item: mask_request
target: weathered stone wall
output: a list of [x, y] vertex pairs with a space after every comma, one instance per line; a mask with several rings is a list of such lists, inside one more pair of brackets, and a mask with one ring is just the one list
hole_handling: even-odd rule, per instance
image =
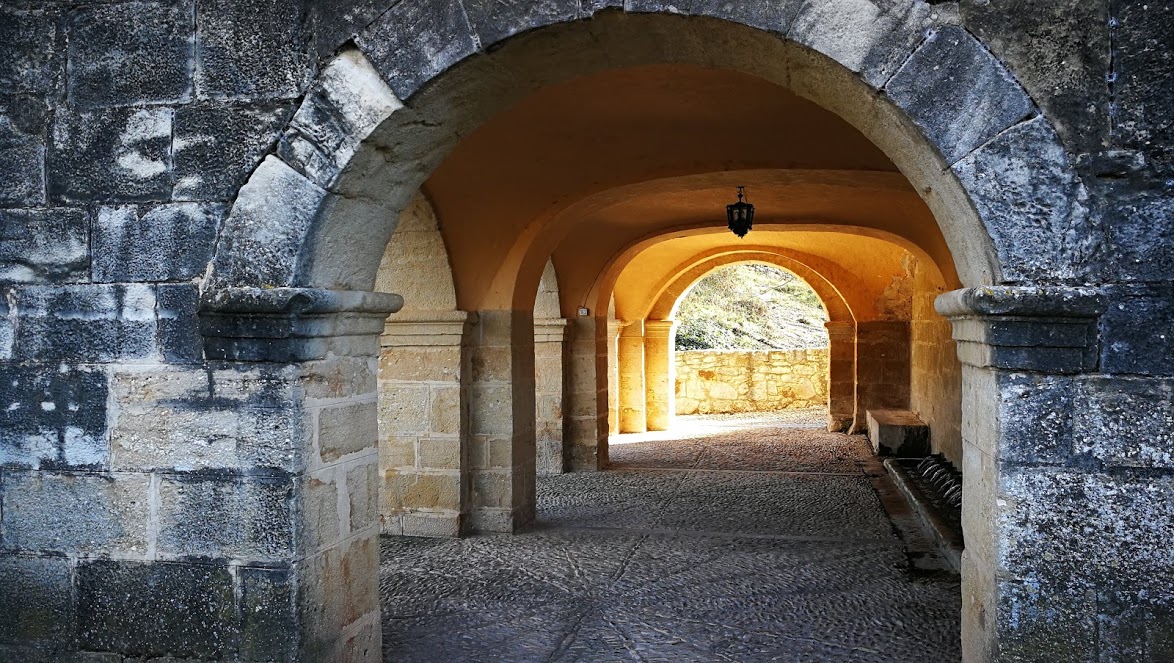
[[[4, 506], [0, 564], [0, 657], [17, 660], [65, 660], [75, 650], [125, 653], [136, 658], [263, 659], [298, 651], [302, 660], [377, 659], [373, 525], [358, 486], [372, 486], [375, 366], [352, 370], [345, 352], [322, 364], [302, 365], [315, 343], [341, 350], [352, 341], [321, 336], [217, 360], [202, 349], [197, 292], [218, 245], [220, 285], [305, 284], [312, 257], [354, 263], [350, 251], [327, 252], [304, 238], [324, 237], [318, 213], [346, 203], [354, 213], [368, 198], [335, 185], [369, 126], [306, 91], [322, 65], [355, 35], [374, 63], [364, 100], [395, 106], [380, 77], [405, 100], [455, 63], [514, 34], [557, 20], [585, 19], [622, 3], [350, 2], [344, 11], [333, 3], [204, 1], [71, 2], [18, 0], [0, 5], [0, 384], [0, 488]], [[894, 104], [879, 115], [862, 95], [839, 103], [864, 109], [855, 120], [881, 139], [920, 130], [966, 192], [998, 254], [994, 283], [1095, 286], [1109, 306], [1069, 325], [1066, 294], [1050, 291], [1045, 323], [1023, 325], [1037, 310], [1017, 306], [980, 313], [996, 319], [975, 327], [961, 314], [954, 333], [972, 339], [964, 359], [963, 432], [967, 484], [964, 646], [972, 660], [1171, 660], [1174, 582], [1170, 403], [1174, 360], [1174, 134], [1173, 5], [1087, 0], [934, 3], [819, 0], [799, 3], [689, 3], [689, 10], [760, 26], [840, 63]], [[140, 435], [163, 454], [140, 467], [123, 436], [140, 408], [168, 425]], [[371, 230], [390, 231], [386, 209], [372, 204], [350, 249], [379, 256]], [[680, 11], [681, 2], [622, 2], [631, 12]], [[151, 372], [151, 389], [126, 391], [123, 372]], [[943, 172], [928, 151], [903, 156], [895, 138], [892, 155]], [[695, 42], [670, 35], [657, 42], [675, 57]], [[307, 111], [294, 125], [288, 121], [303, 100]]]
[[829, 358], [827, 348], [761, 351], [727, 351], [709, 350], [676, 352], [676, 415], [762, 411], [827, 406]]
[[910, 407], [930, 428], [932, 451], [942, 454], [958, 468], [962, 466], [961, 416], [961, 369], [949, 321], [936, 313], [933, 307], [935, 299], [946, 290], [930, 274], [928, 267], [920, 262], [914, 272], [912, 320], [910, 326], [911, 351]]

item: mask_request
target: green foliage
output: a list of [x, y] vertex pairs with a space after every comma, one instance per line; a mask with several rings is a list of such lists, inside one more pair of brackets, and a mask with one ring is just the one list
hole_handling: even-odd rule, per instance
[[683, 299], [677, 311], [676, 350], [712, 349], [739, 349], [754, 350], [817, 347], [827, 347], [827, 335], [823, 325], [827, 318], [816, 293], [804, 282], [788, 272], [767, 265], [743, 264], [717, 270], [696, 283]]

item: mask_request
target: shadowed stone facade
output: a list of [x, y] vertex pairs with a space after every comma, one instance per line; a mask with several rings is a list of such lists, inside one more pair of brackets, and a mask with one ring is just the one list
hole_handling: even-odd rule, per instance
[[[607, 464], [608, 301], [622, 261], [643, 242], [688, 235], [696, 226], [637, 227], [621, 238], [542, 207], [510, 228], [450, 212], [461, 201], [445, 195], [438, 208], [455, 288], [461, 340], [449, 347], [469, 408], [413, 432], [414, 451], [435, 433], [457, 437], [457, 469], [387, 457], [379, 411], [416, 404], [379, 391], [399, 378], [378, 361], [405, 298], [375, 288], [401, 212], [453, 151], [525, 99], [588, 75], [649, 66], [705, 67], [763, 80], [833, 114], [889, 158], [936, 224], [886, 222], [861, 228], [932, 259], [950, 292], [936, 299], [936, 315], [950, 319], [959, 361], [957, 431], [964, 481], [961, 649], [965, 660], [1168, 660], [1174, 656], [1171, 389], [1174, 375], [1174, 139], [1172, 132], [1174, 11], [1167, 3], [813, 0], [760, 3], [561, 0], [541, 3], [413, 0], [356, 2], [164, 0], [98, 3], [8, 1], [0, 4], [0, 611], [0, 658], [23, 661], [170, 657], [193, 660], [379, 660], [378, 538], [389, 475], [406, 483], [447, 474], [450, 485], [418, 496], [455, 526], [512, 533], [535, 515], [535, 295], [553, 253], [566, 329], [563, 436], [569, 468], [598, 469]], [[929, 374], [919, 352], [941, 353], [925, 292], [904, 321], [855, 314], [855, 374], [877, 373], [885, 395], [857, 379], [857, 404], [913, 407], [929, 393], [908, 380]], [[643, 355], [645, 320], [621, 317], [618, 354]], [[686, 172], [677, 165], [627, 181], [581, 178], [587, 188], [636, 186]], [[820, 269], [829, 283], [847, 283], [835, 269]], [[627, 405], [648, 403], [642, 386]]]

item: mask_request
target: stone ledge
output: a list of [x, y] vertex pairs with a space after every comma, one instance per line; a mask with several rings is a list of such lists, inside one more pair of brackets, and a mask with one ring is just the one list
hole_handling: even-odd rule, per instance
[[1028, 371], [1055, 374], [1080, 373], [1095, 368], [1098, 354], [1097, 320], [1106, 307], [1105, 298], [1097, 289], [1082, 287], [1046, 286], [1015, 287], [1005, 286], [990, 286], [953, 291], [939, 296], [935, 302], [935, 311], [951, 320], [960, 361], [967, 366]]
[[201, 304], [200, 326], [206, 358], [242, 361], [303, 361], [325, 358], [327, 354], [373, 356], [378, 355], [378, 337], [384, 329], [384, 319], [404, 305], [402, 297], [389, 293], [329, 290], [305, 288], [260, 288], [247, 287], [222, 289], [206, 293]]
[[1095, 288], [1058, 286], [985, 286], [956, 290], [942, 294], [935, 300], [935, 311], [946, 318], [985, 316], [1056, 317], [1096, 318], [1107, 308], [1105, 298]]

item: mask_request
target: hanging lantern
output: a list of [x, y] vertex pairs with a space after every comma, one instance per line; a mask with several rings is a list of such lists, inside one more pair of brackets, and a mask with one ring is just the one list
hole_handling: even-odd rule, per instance
[[753, 204], [743, 201], [743, 186], [738, 186], [738, 201], [727, 206], [728, 228], [741, 239], [751, 230], [755, 208]]

